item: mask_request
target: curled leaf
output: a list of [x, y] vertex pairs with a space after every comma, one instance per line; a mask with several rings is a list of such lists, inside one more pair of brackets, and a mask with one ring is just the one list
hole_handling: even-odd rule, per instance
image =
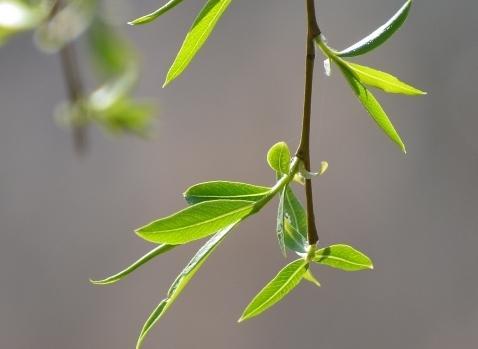
[[348, 57], [361, 55], [371, 51], [381, 45], [391, 37], [402, 25], [405, 21], [409, 13], [412, 4], [412, 0], [407, 0], [405, 4], [384, 24], [378, 28], [373, 32], [358, 42], [347, 48], [337, 53], [338, 56], [343, 57]]
[[128, 22], [128, 24], [133, 25], [139, 25], [148, 23], [153, 21], [162, 15], [175, 7], [180, 4], [183, 0], [171, 0], [157, 10], [153, 12], [138, 18], [132, 21]]

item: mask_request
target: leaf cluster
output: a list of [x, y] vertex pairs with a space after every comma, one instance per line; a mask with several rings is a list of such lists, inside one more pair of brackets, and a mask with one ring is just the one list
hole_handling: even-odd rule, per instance
[[196, 184], [185, 190], [184, 197], [189, 206], [178, 212], [152, 222], [136, 230], [136, 235], [148, 241], [159, 245], [123, 271], [104, 279], [91, 282], [100, 285], [106, 285], [118, 282], [140, 267], [154, 258], [184, 244], [212, 236], [191, 260], [175, 280], [166, 296], [153, 311], [145, 323], [138, 338], [137, 348], [140, 348], [147, 334], [161, 319], [178, 297], [187, 284], [210, 255], [232, 230], [244, 220], [258, 212], [276, 196], [280, 197], [279, 201], [277, 225], [277, 235], [281, 249], [285, 255], [286, 250], [294, 252], [299, 258], [286, 266], [257, 295], [246, 308], [239, 321], [243, 321], [260, 314], [281, 300], [304, 279], [320, 286], [310, 268], [310, 264], [319, 264], [347, 271], [354, 271], [372, 269], [372, 262], [367, 256], [350, 246], [342, 244], [338, 244], [319, 249], [308, 244], [306, 212], [292, 189], [291, 184], [298, 175], [307, 176], [301, 172], [301, 160], [295, 157], [291, 157], [289, 147], [283, 142], [279, 142], [270, 149], [267, 155], [267, 162], [274, 171], [277, 179], [276, 183], [270, 187], [230, 181], [213, 181]]
[[[15, 35], [27, 31], [33, 31], [35, 45], [43, 52], [50, 54], [56, 54], [79, 39], [85, 39], [90, 54], [92, 69], [98, 78], [98, 87], [88, 93], [83, 93], [75, 98], [63, 103], [56, 108], [56, 118], [64, 124], [78, 126], [93, 123], [114, 134], [127, 132], [142, 136], [147, 135], [153, 110], [151, 104], [137, 100], [131, 96], [138, 78], [138, 63], [132, 47], [124, 38], [117, 33], [115, 26], [110, 23], [99, 7], [99, 0], [71, 0], [67, 1], [49, 0], [30, 1], [26, 0], [1, 0], [0, 5], [0, 45]], [[77, 60], [78, 56], [69, 58]]]

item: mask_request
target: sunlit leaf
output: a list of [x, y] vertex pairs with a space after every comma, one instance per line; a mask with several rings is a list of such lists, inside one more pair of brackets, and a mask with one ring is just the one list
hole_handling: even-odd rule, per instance
[[267, 156], [267, 160], [270, 167], [280, 175], [289, 173], [290, 167], [291, 156], [289, 148], [285, 142], [278, 142], [269, 149]]
[[199, 203], [189, 207], [170, 216], [157, 220], [135, 231], [137, 234], [144, 239], [151, 242], [158, 243], [172, 244], [173, 245], [186, 243], [203, 238], [239, 221], [243, 218], [250, 214], [254, 206], [254, 202], [241, 200], [214, 200]]
[[285, 197], [287, 189], [286, 185], [282, 190], [280, 196], [278, 207], [277, 220], [276, 229], [277, 237], [279, 244], [279, 246], [282, 252], [285, 257], [287, 256], [286, 254], [284, 226], [285, 218], [284, 205]]
[[316, 251], [313, 261], [328, 266], [346, 271], [356, 271], [368, 269], [373, 269], [373, 264], [369, 257], [352, 247], [344, 244], [336, 244]]
[[310, 269], [310, 268], [304, 273], [303, 278], [306, 280], [312, 283], [318, 287], [321, 287], [321, 285], [319, 281], [317, 279], [312, 273]]
[[210, 255], [224, 239], [234, 226], [235, 225], [230, 225], [217, 233], [204, 245], [201, 248], [178, 276], [170, 288], [166, 298], [159, 304], [146, 321], [141, 331], [137, 342], [136, 349], [140, 349], [145, 338], [150, 331], [164, 315], [179, 296], [185, 287]]
[[197, 184], [187, 189], [185, 193], [183, 194], [188, 203], [195, 204], [200, 202], [220, 199], [229, 200], [239, 200], [258, 201], [268, 194], [271, 188], [244, 183], [227, 181], [213, 181]]
[[121, 280], [140, 267], [159, 255], [165, 253], [169, 251], [176, 246], [172, 245], [163, 245], [158, 246], [142, 257], [128, 267], [118, 273], [104, 279], [100, 280], [90, 280], [93, 284], [100, 285], [107, 285], [115, 283]]
[[345, 66], [339, 64], [339, 66], [344, 75], [357, 96], [359, 100], [372, 118], [383, 131], [388, 135], [390, 139], [398, 145], [405, 154], [406, 152], [406, 148], [398, 133], [389, 119], [387, 115], [379, 103], [374, 96], [360, 81], [356, 79], [352, 72]]
[[338, 55], [342, 57], [348, 57], [362, 55], [374, 49], [382, 44], [390, 38], [402, 25], [405, 21], [409, 13], [412, 4], [412, 0], [408, 0], [388, 21], [366, 37], [349, 47], [339, 52]]
[[155, 20], [156, 19], [162, 15], [175, 7], [180, 4], [184, 0], [171, 0], [167, 2], [167, 3], [157, 10], [146, 15], [140, 17], [132, 21], [128, 22], [128, 24], [132, 25], [136, 25], [145, 24]]
[[246, 308], [239, 321], [240, 322], [251, 318], [257, 316], [274, 305], [282, 299], [298, 285], [302, 279], [308, 267], [308, 263], [302, 259], [299, 259], [289, 264], [278, 273], [254, 298]]
[[409, 95], [422, 95], [426, 93], [411, 86], [401, 81], [393, 75], [365, 66], [349, 62], [346, 62], [347, 65], [358, 80], [362, 82], [363, 84], [375, 87], [383, 90], [389, 93], [399, 93]]
[[295, 195], [292, 189], [288, 187], [285, 192], [284, 201], [284, 211], [285, 215], [284, 226], [284, 241], [287, 248], [297, 253], [306, 253], [308, 249], [307, 232], [307, 218], [305, 210]]
[[170, 69], [167, 74], [166, 80], [163, 86], [166, 86], [180, 75], [187, 67], [197, 53], [204, 44], [213, 30], [215, 26], [231, 2], [231, 0], [208, 0], [207, 2], [198, 15], [188, 33]]

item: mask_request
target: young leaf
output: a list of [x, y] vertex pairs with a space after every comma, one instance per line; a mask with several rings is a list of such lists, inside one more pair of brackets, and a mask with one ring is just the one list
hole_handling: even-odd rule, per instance
[[272, 188], [244, 183], [227, 181], [212, 181], [194, 185], [187, 189], [183, 195], [189, 204], [195, 204], [200, 202], [220, 199], [229, 200], [240, 200], [257, 201], [264, 197]]
[[373, 269], [372, 261], [366, 255], [350, 246], [342, 244], [336, 244], [316, 251], [313, 261], [317, 263], [346, 271], [357, 271], [367, 269]]
[[231, 2], [231, 0], [208, 0], [205, 6], [204, 6], [195, 20], [186, 37], [181, 48], [174, 61], [168, 73], [163, 87], [167, 85], [179, 76], [186, 68], [206, 41], [217, 23]]
[[239, 221], [243, 218], [250, 214], [254, 206], [254, 202], [242, 200], [214, 200], [196, 204], [165, 218], [160, 219], [136, 230], [136, 233], [145, 240], [155, 243], [162, 243], [175, 245], [186, 243], [203, 238]]
[[240, 319], [237, 321], [241, 322], [256, 316], [260, 314], [281, 300], [299, 284], [308, 267], [308, 263], [302, 259], [299, 259], [289, 264], [278, 273], [254, 298], [250, 304], [246, 308]]
[[338, 64], [341, 70], [360, 101], [372, 118], [383, 131], [388, 135], [390, 139], [398, 145], [405, 154], [407, 152], [404, 144], [384, 110], [371, 92], [358, 80], [355, 77], [346, 65]]
[[282, 189], [280, 197], [278, 207], [277, 220], [276, 231], [279, 244], [279, 246], [285, 258], [287, 256], [286, 251], [285, 243], [284, 230], [285, 215], [284, 210], [284, 206], [285, 196], [288, 186], [286, 186]]
[[303, 278], [308, 281], [314, 284], [318, 287], [321, 287], [320, 283], [312, 273], [309, 268], [308, 270], [304, 273]]
[[284, 228], [284, 241], [287, 248], [297, 253], [307, 253], [308, 248], [307, 233], [307, 222], [306, 213], [300, 202], [295, 195], [292, 189], [288, 187], [285, 192], [284, 201], [284, 211], [285, 215]]
[[151, 22], [159, 17], [163, 14], [167, 12], [175, 7], [180, 4], [183, 0], [171, 0], [157, 10], [153, 12], [138, 18], [132, 21], [128, 22], [128, 24], [132, 25], [136, 25], [145, 24]]
[[134, 271], [140, 267], [148, 262], [155, 257], [159, 255], [167, 252], [177, 246], [173, 245], [169, 245], [163, 244], [158, 246], [142, 257], [135, 262], [131, 265], [122, 271], [116, 274], [102, 280], [90, 280], [90, 282], [96, 285], [107, 285], [115, 283], [121, 280]]
[[217, 233], [204, 245], [201, 248], [178, 276], [168, 291], [167, 297], [159, 304], [146, 321], [141, 331], [137, 342], [136, 349], [140, 349], [145, 338], [150, 331], [164, 315], [178, 297], [186, 286], [206, 260], [222, 241], [235, 225], [235, 223], [223, 229]]
[[407, 0], [405, 4], [384, 24], [366, 37], [349, 47], [339, 52], [337, 55], [341, 57], [348, 57], [362, 55], [378, 47], [390, 38], [401, 26], [405, 22], [412, 4], [412, 0]]
[[363, 84], [375, 87], [381, 89], [386, 92], [391, 93], [399, 93], [409, 95], [422, 95], [426, 94], [426, 93], [411, 86], [401, 81], [393, 75], [365, 66], [349, 62], [346, 62], [346, 64], [357, 79], [363, 83]]
[[285, 142], [278, 142], [269, 149], [267, 156], [267, 160], [270, 167], [280, 175], [289, 173], [291, 157], [289, 148]]

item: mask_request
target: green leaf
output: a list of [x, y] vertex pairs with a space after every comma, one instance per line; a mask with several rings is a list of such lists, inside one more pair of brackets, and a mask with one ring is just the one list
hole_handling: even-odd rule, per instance
[[337, 53], [338, 56], [343, 57], [348, 57], [362, 55], [376, 48], [381, 45], [391, 37], [402, 25], [405, 21], [409, 13], [412, 4], [412, 0], [408, 0], [387, 22], [363, 39], [349, 47]]
[[281, 300], [299, 284], [308, 267], [308, 263], [302, 259], [299, 259], [289, 264], [278, 273], [254, 298], [250, 304], [246, 308], [240, 319], [237, 321], [241, 322], [256, 316], [260, 314]]
[[173, 245], [167, 245], [163, 244], [158, 246], [142, 257], [125, 269], [120, 272], [116, 274], [101, 280], [90, 280], [90, 282], [96, 285], [107, 285], [115, 283], [121, 280], [134, 271], [151, 260], [155, 257], [159, 255], [167, 252], [177, 246]]
[[381, 89], [386, 92], [391, 93], [399, 93], [409, 95], [423, 95], [427, 93], [417, 89], [401, 81], [393, 75], [365, 66], [349, 62], [346, 62], [346, 64], [350, 69], [357, 79], [363, 83], [363, 84], [372, 86]]
[[321, 287], [320, 283], [312, 273], [309, 268], [307, 270], [303, 276], [304, 279], [312, 283], [318, 287]]
[[208, 38], [217, 23], [231, 2], [231, 0], [208, 0], [205, 6], [204, 6], [195, 20], [186, 37], [180, 50], [167, 74], [166, 80], [163, 87], [167, 85], [179, 76], [187, 67]]
[[404, 144], [382, 107], [371, 92], [358, 80], [355, 77], [345, 64], [341, 64], [338, 62], [340, 68], [344, 75], [360, 101], [372, 118], [383, 131], [388, 135], [390, 139], [398, 145], [405, 154], [407, 152]]
[[285, 197], [288, 186], [285, 186], [282, 190], [280, 196], [278, 208], [276, 229], [277, 237], [279, 244], [279, 246], [285, 258], [287, 256], [286, 251], [285, 243], [284, 228], [285, 217], [284, 206]]
[[136, 349], [140, 349], [145, 338], [150, 331], [164, 315], [179, 296], [185, 287], [210, 255], [225, 238], [235, 225], [235, 223], [223, 229], [217, 233], [204, 245], [201, 248], [178, 276], [168, 291], [167, 298], [160, 302], [156, 309], [154, 310], [145, 323], [141, 331], [137, 342]]
[[157, 10], [153, 12], [138, 18], [132, 21], [128, 22], [128, 24], [133, 25], [138, 25], [145, 24], [151, 22], [159, 17], [163, 14], [167, 12], [175, 7], [180, 4], [183, 0], [171, 0]]
[[271, 189], [272, 188], [244, 183], [227, 181], [212, 181], [198, 184], [189, 187], [183, 195], [189, 204], [195, 204], [200, 202], [220, 199], [229, 200], [239, 200], [258, 201], [268, 194]]
[[214, 200], [196, 204], [165, 218], [160, 219], [136, 230], [136, 233], [145, 240], [155, 243], [162, 243], [175, 245], [186, 243], [203, 238], [239, 221], [243, 218], [250, 214], [254, 206], [254, 202], [242, 200]]
[[286, 247], [295, 252], [300, 254], [307, 253], [308, 249], [307, 232], [307, 218], [305, 210], [295, 195], [292, 189], [288, 187], [285, 192], [284, 201], [284, 211], [285, 215], [284, 228], [285, 235], [284, 236], [284, 240]]
[[95, 65], [101, 73], [108, 77], [124, 73], [128, 69], [130, 69], [130, 65], [134, 64], [134, 55], [131, 46], [104, 20], [100, 18], [96, 18], [93, 22], [87, 36], [91, 54]]
[[289, 148], [285, 142], [278, 142], [269, 149], [267, 156], [267, 160], [270, 167], [280, 175], [288, 174], [290, 170], [290, 166], [291, 156]]
[[317, 263], [346, 271], [357, 271], [367, 269], [373, 269], [372, 261], [366, 255], [350, 246], [342, 244], [336, 244], [316, 251], [313, 261]]

